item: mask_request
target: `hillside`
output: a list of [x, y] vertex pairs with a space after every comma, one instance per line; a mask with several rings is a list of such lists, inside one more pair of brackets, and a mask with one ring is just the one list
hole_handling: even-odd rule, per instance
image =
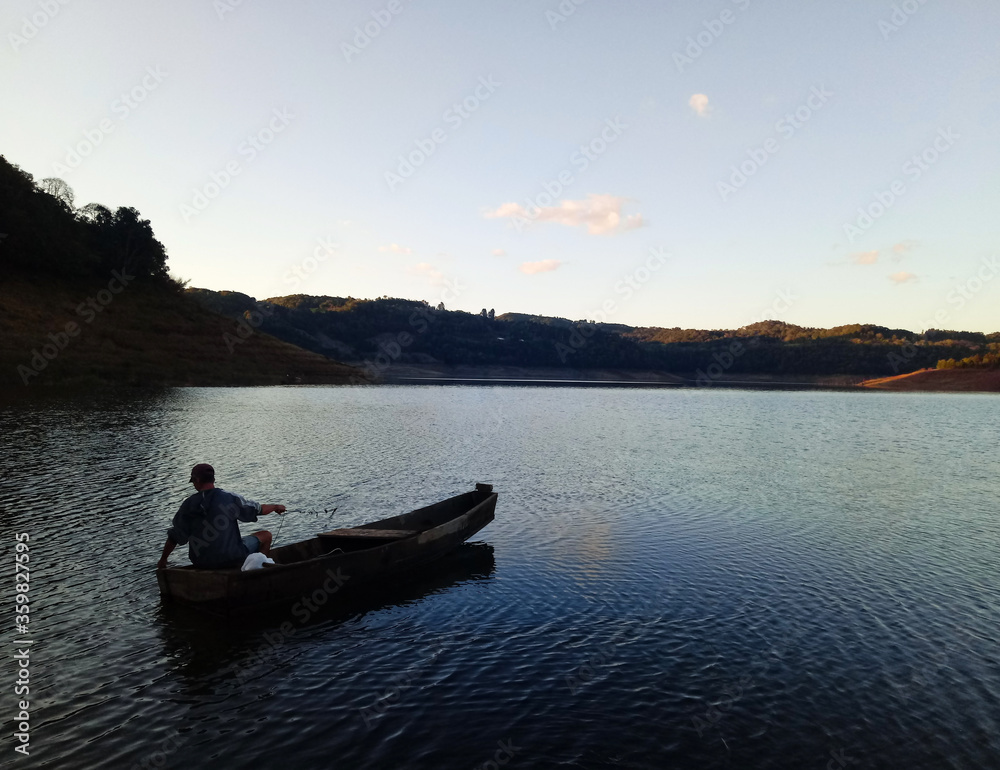
[[240, 292], [187, 289], [169, 274], [166, 250], [140, 212], [130, 207], [110, 208], [94, 202], [78, 207], [71, 189], [60, 179], [40, 181], [0, 158], [0, 387], [89, 383], [221, 385], [289, 383], [336, 383], [379, 380], [412, 366], [422, 371], [550, 371], [590, 380], [606, 372], [633, 381], [641, 373], [695, 383], [849, 383], [935, 367], [995, 366], [1000, 352], [1000, 334], [932, 330], [921, 334], [862, 323], [819, 330], [770, 320], [735, 329], [641, 328], [519, 313], [470, 313], [405, 299], [293, 295], [260, 301]]
[[[21, 389], [31, 386], [122, 384], [131, 386], [194, 385], [254, 385], [364, 381], [358, 371], [261, 333], [250, 334], [231, 319], [209, 312], [190, 299], [145, 287], [128, 287], [104, 307], [96, 297], [106, 286], [54, 285], [9, 279], [0, 284], [0, 387]], [[76, 324], [73, 336], [67, 333], [67, 324]], [[86, 302], [93, 298], [99, 312]]]
[[276, 339], [249, 325], [207, 310], [182, 292], [182, 286], [168, 275], [166, 249], [156, 238], [150, 224], [133, 208], [110, 209], [95, 203], [77, 209], [70, 187], [52, 178], [36, 185], [32, 177], [0, 157], [0, 344], [0, 388], [20, 389], [62, 385], [232, 385], [368, 381], [356, 370]]
[[865, 381], [861, 384], [867, 388], [885, 390], [931, 392], [1000, 392], [1000, 369], [981, 368], [977, 369], [926, 369], [902, 375]]
[[632, 327], [512, 313], [495, 316], [434, 308], [423, 302], [388, 298], [368, 300], [345, 297], [297, 295], [258, 301], [240, 293], [190, 289], [188, 293], [213, 310], [235, 318], [256, 311], [262, 315], [262, 330], [307, 349], [366, 367], [373, 376], [382, 376], [390, 367], [409, 366], [557, 368], [576, 370], [623, 370], [672, 373], [694, 381], [723, 381], [748, 377], [791, 378], [873, 378], [935, 366], [940, 359], [961, 358], [990, 350], [1000, 336], [969, 332], [930, 330], [925, 333], [861, 324], [825, 329], [806, 328], [775, 321], [765, 321], [735, 330], [695, 330]]

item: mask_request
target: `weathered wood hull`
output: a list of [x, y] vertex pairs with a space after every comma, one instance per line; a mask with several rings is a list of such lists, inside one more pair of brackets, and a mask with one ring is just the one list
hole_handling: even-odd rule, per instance
[[351, 591], [409, 571], [450, 552], [493, 520], [497, 497], [490, 485], [478, 485], [475, 490], [408, 513], [347, 530], [334, 531], [302, 542], [271, 549], [271, 557], [278, 563], [273, 567], [243, 572], [238, 569], [206, 570], [191, 566], [156, 570], [159, 589], [164, 599], [176, 600], [226, 614], [299, 601], [324, 605], [342, 591]]

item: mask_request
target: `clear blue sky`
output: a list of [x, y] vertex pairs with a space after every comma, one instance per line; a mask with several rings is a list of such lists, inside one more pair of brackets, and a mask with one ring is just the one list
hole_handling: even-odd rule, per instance
[[[476, 312], [481, 308], [591, 319], [610, 301], [606, 320], [637, 325], [734, 328], [767, 316], [813, 327], [862, 322], [909, 328], [1000, 329], [1000, 141], [1000, 5], [989, 0], [825, 2], [742, 0], [672, 4], [629, 0], [478, 3], [441, 0], [342, 3], [186, 0], [165, 3], [8, 0], [1, 9], [0, 153], [38, 178], [61, 176], [75, 189], [78, 206], [92, 201], [138, 207], [168, 249], [172, 272], [195, 286], [243, 291], [260, 298], [291, 293], [409, 297]], [[661, 268], [647, 273], [643, 266], [655, 251], [669, 256]], [[420, 163], [400, 169], [400, 155]]]

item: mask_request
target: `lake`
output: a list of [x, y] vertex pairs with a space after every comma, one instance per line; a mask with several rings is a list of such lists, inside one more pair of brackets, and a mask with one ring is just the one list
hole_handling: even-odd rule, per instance
[[[3, 407], [1, 550], [11, 567], [15, 532], [31, 535], [30, 759], [16, 756], [18, 767], [64, 767], [621, 768], [1000, 768], [1000, 535], [997, 531], [1000, 405], [996, 396], [637, 388], [386, 386], [176, 390], [17, 401]], [[303, 623], [290, 615], [227, 623], [160, 602], [154, 572], [170, 518], [191, 490], [187, 474], [195, 462], [212, 462], [221, 487], [299, 511], [262, 519], [280, 544], [410, 510], [491, 482], [499, 494], [495, 521], [452, 557], [382, 592], [326, 608]], [[13, 689], [13, 570], [8, 567], [0, 601], [6, 652], [4, 693]], [[5, 694], [5, 724], [13, 722], [14, 700]], [[170, 563], [187, 562], [181, 547]]]

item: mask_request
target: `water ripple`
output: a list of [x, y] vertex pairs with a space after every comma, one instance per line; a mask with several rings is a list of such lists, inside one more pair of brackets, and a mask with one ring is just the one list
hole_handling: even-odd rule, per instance
[[[15, 504], [0, 509], [0, 532], [30, 531], [34, 630], [40, 641], [32, 672], [32, 743], [43, 747], [38, 766], [258, 767], [266, 755], [305, 767], [475, 767], [512, 745], [516, 767], [825, 767], [842, 759], [849, 767], [1000, 768], [1000, 600], [997, 595], [1000, 536], [995, 525], [997, 411], [994, 398], [873, 394], [455, 387], [180, 389], [157, 394], [28, 400], [0, 408], [5, 434], [0, 492]], [[452, 558], [400, 585], [329, 608], [287, 635], [278, 630], [288, 614], [226, 624], [159, 601], [153, 570], [171, 516], [188, 492], [187, 469], [206, 459], [216, 466], [223, 487], [301, 510], [281, 521], [265, 520], [282, 542], [404, 511], [489, 481], [502, 492], [495, 522]], [[10, 619], [14, 599], [2, 592], [0, 616]]]

